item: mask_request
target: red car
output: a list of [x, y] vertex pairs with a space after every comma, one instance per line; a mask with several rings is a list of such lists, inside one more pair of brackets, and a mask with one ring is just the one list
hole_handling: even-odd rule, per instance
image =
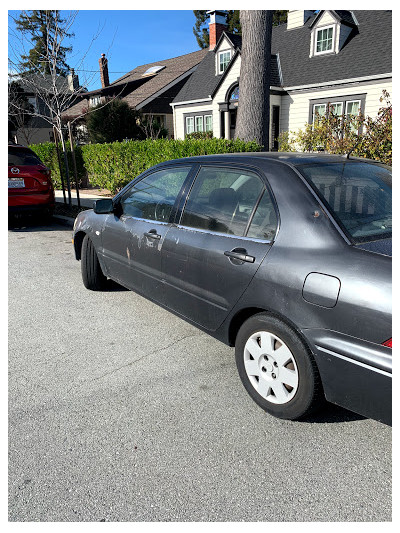
[[8, 209], [10, 215], [17, 214], [38, 214], [47, 218], [53, 215], [55, 199], [50, 171], [33, 151], [28, 148], [18, 145], [8, 144]]

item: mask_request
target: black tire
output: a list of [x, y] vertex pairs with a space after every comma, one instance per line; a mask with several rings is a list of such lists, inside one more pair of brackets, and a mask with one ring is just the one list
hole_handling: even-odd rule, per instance
[[85, 235], [82, 245], [81, 260], [81, 269], [83, 284], [87, 289], [95, 291], [104, 290], [106, 287], [107, 278], [103, 273], [93, 244], [89, 236]]
[[240, 378], [247, 391], [254, 401], [269, 414], [282, 419], [296, 420], [312, 414], [323, 405], [324, 396], [317, 366], [312, 354], [298, 334], [279, 319], [266, 313], [260, 313], [248, 319], [241, 327], [236, 338], [235, 349], [236, 362]]

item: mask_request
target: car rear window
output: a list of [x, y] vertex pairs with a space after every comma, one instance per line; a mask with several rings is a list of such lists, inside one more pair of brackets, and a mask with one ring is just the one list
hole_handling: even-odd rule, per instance
[[26, 166], [43, 164], [39, 158], [32, 150], [25, 148], [10, 148], [9, 146], [8, 153], [8, 165], [11, 166], [15, 165], [16, 166]]
[[322, 201], [328, 208], [341, 227], [355, 243], [359, 243], [391, 237], [392, 231], [392, 176], [391, 169], [383, 165], [357, 161], [348, 161], [341, 163], [316, 163], [296, 166], [297, 168], [319, 195]]

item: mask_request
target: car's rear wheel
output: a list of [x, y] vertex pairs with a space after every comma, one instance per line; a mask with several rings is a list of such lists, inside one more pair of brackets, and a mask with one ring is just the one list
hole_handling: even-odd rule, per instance
[[87, 289], [96, 291], [99, 290], [103, 290], [106, 286], [107, 278], [103, 273], [93, 243], [88, 235], [85, 235], [82, 243], [81, 262], [81, 269], [83, 284]]
[[297, 333], [280, 320], [265, 313], [261, 313], [253, 316], [244, 323], [238, 333], [236, 341], [236, 362], [240, 377], [247, 391], [256, 403], [269, 413], [279, 418], [295, 420], [310, 414], [320, 406], [323, 396], [320, 378], [314, 358]]

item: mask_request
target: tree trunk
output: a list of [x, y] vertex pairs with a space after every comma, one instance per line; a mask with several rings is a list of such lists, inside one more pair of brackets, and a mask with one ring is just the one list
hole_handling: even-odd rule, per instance
[[242, 44], [239, 101], [235, 137], [247, 141], [255, 140], [259, 144], [263, 146], [265, 151], [269, 150], [270, 97], [271, 59], [271, 39], [273, 11], [259, 10], [240, 10], [240, 20], [242, 28]]
[[65, 142], [63, 131], [61, 126], [59, 132], [59, 133], [61, 141], [62, 149], [64, 157], [65, 169], [67, 187], [68, 199], [68, 204], [70, 208], [72, 205], [71, 188], [70, 184], [69, 169], [67, 152]]

